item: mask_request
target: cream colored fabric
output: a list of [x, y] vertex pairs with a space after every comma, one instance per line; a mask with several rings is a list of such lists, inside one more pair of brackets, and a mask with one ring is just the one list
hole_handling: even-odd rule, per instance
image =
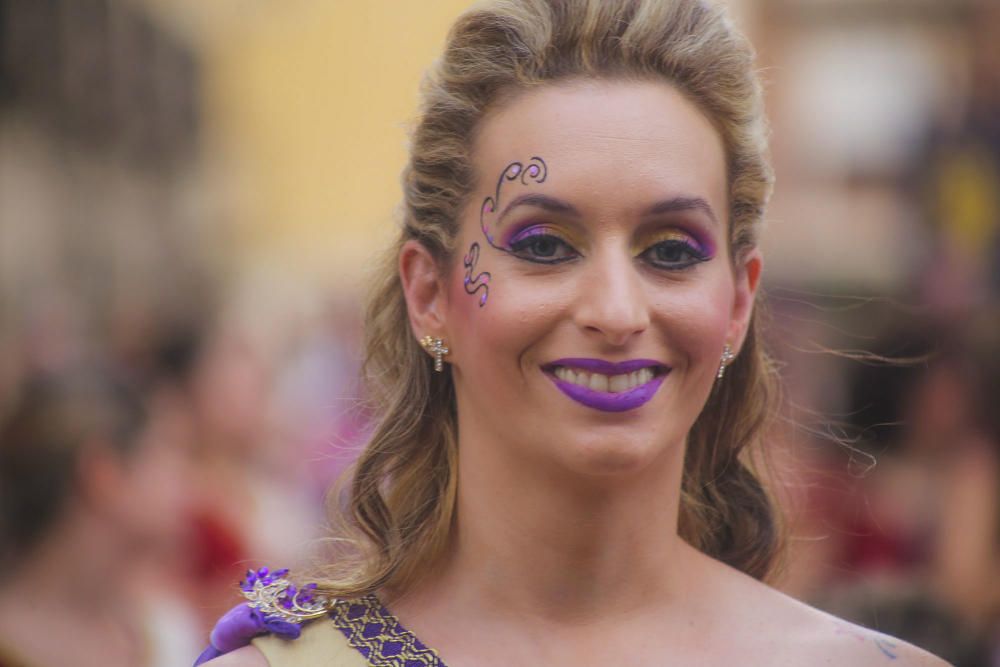
[[369, 667], [369, 663], [355, 648], [351, 647], [346, 638], [330, 619], [324, 617], [313, 621], [304, 626], [300, 637], [293, 640], [286, 640], [270, 635], [256, 638], [252, 642], [265, 656], [271, 667]]

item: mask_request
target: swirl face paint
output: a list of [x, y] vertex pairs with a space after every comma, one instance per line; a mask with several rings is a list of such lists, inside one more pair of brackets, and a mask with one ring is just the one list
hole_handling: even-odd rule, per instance
[[473, 275], [480, 253], [480, 246], [478, 242], [473, 242], [470, 247], [468, 252], [463, 259], [463, 265], [465, 268], [464, 287], [466, 292], [471, 295], [475, 295], [479, 290], [483, 291], [479, 298], [479, 306], [483, 307], [487, 300], [489, 289], [489, 282], [492, 275], [488, 272], [483, 272]]
[[530, 181], [540, 184], [545, 182], [547, 175], [547, 164], [539, 157], [535, 156], [530, 159], [526, 165], [520, 162], [513, 162], [506, 167], [499, 178], [496, 186], [494, 195], [485, 198], [480, 210], [480, 227], [487, 241], [493, 248], [509, 253], [509, 249], [496, 243], [494, 234], [487, 224], [487, 215], [496, 214], [500, 201], [500, 196], [503, 185], [507, 182], [518, 180], [524, 185], [528, 185]]
[[[497, 181], [494, 194], [485, 198], [480, 208], [480, 228], [488, 244], [492, 247], [503, 252], [510, 253], [510, 248], [497, 243], [495, 232], [488, 223], [488, 218], [496, 214], [504, 184], [508, 182], [517, 181], [526, 186], [532, 183], [542, 184], [547, 178], [547, 165], [541, 157], [534, 156], [526, 163], [515, 161], [506, 166]], [[473, 242], [463, 259], [465, 274], [463, 281], [463, 287], [468, 294], [473, 295], [481, 291], [479, 298], [479, 306], [484, 307], [488, 298], [491, 274], [487, 272], [475, 273], [480, 254], [480, 246], [478, 242]]]

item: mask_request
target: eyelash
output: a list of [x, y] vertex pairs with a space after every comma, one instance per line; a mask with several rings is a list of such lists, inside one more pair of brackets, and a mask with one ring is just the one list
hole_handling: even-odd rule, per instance
[[509, 252], [518, 257], [535, 263], [546, 264], [559, 264], [576, 258], [576, 254], [570, 254], [565, 256], [553, 258], [535, 254], [529, 255], [527, 251], [534, 245], [542, 241], [556, 243], [556, 251], [561, 248], [575, 253], [574, 249], [565, 240], [543, 228], [536, 228], [523, 231], [515, 236], [509, 244]]
[[669, 262], [662, 264], [657, 261], [650, 258], [645, 259], [653, 266], [659, 268], [670, 270], [680, 270], [688, 268], [702, 262], [706, 261], [711, 258], [699, 248], [693, 244], [682, 240], [665, 240], [652, 245], [639, 255], [644, 258], [653, 253], [659, 248], [667, 248], [673, 251], [679, 250], [687, 256], [687, 259], [676, 262]]
[[[515, 256], [534, 263], [553, 265], [576, 259], [579, 255], [568, 243], [557, 235], [542, 229], [520, 232], [509, 244], [509, 252]], [[665, 240], [654, 244], [638, 255], [655, 268], [665, 270], [683, 270], [712, 258], [692, 243], [681, 240]], [[531, 248], [540, 241], [557, 243], [556, 252], [560, 246], [574, 254], [553, 258], [531, 253]], [[662, 262], [651, 257], [659, 247], [684, 253], [688, 259], [672, 262]]]

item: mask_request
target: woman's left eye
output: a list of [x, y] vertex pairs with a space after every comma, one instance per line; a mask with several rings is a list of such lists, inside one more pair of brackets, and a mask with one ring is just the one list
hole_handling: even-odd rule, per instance
[[550, 234], [533, 234], [510, 243], [510, 252], [517, 256], [530, 261], [553, 264], [568, 260], [576, 256], [575, 250], [567, 243], [558, 237]]
[[668, 240], [657, 243], [646, 250], [639, 256], [658, 268], [673, 269], [682, 269], [709, 259], [700, 249], [689, 243], [681, 240]]

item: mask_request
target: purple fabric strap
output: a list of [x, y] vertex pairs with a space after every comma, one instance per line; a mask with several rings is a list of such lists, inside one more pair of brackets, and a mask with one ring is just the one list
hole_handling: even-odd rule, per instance
[[240, 587], [248, 601], [231, 608], [218, 622], [210, 634], [210, 644], [194, 663], [195, 667], [249, 644], [255, 637], [267, 634], [293, 640], [301, 636], [301, 622], [322, 617], [333, 623], [344, 635], [350, 645], [364, 656], [369, 665], [376, 667], [445, 667], [439, 656], [403, 627], [401, 623], [385, 608], [373, 593], [352, 601], [330, 599], [318, 593], [316, 583], [297, 588], [286, 576], [288, 570], [283, 569], [272, 572], [267, 568], [249, 571]]
[[282, 620], [267, 617], [246, 603], [242, 603], [234, 607], [221, 617], [210, 634], [210, 644], [195, 661], [195, 667], [224, 654], [249, 644], [254, 637], [265, 634], [273, 634], [288, 639], [298, 638], [301, 632], [300, 625]]

